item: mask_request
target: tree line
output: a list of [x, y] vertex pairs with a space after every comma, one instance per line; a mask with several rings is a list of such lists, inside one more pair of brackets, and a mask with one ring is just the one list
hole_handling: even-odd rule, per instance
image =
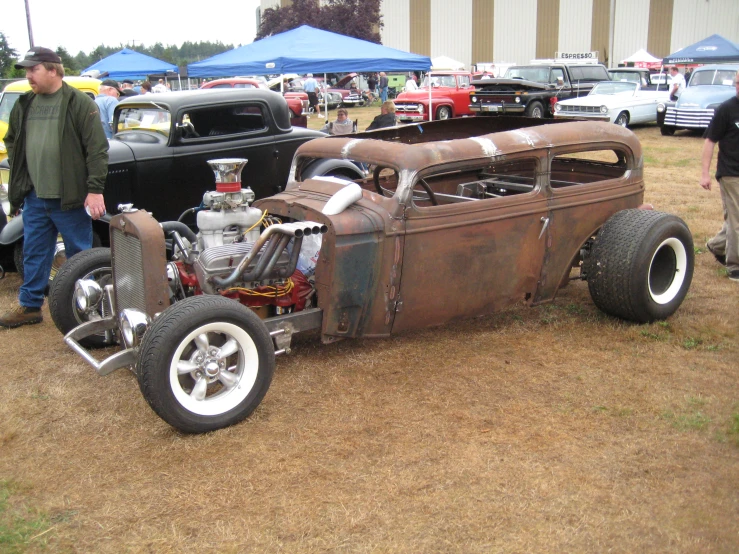
[[[383, 26], [380, 10], [380, 0], [329, 0], [323, 4], [316, 0], [293, 0], [290, 6], [267, 9], [263, 12], [256, 39], [258, 40], [305, 25], [381, 44], [380, 32]], [[63, 47], [56, 48], [56, 52], [61, 58], [67, 74], [76, 76], [83, 70], [102, 59], [127, 47], [140, 53], [180, 66], [202, 60], [232, 49], [235, 45], [218, 42], [194, 42], [186, 41], [180, 46], [163, 44], [158, 42], [151, 46], [140, 44], [120, 44], [116, 46], [100, 45], [88, 53], [81, 51], [73, 56]], [[4, 34], [0, 31], [0, 77], [5, 78], [24, 78], [26, 73], [22, 70], [17, 70], [13, 67], [20, 54], [10, 46]]]

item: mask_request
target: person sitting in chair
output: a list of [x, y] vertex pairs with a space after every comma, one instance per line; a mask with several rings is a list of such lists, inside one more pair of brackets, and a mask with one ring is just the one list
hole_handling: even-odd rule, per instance
[[344, 135], [354, 132], [354, 126], [353, 121], [348, 118], [348, 111], [342, 107], [337, 110], [337, 119], [333, 122], [327, 123], [320, 131], [326, 132], [332, 135]]
[[393, 101], [385, 101], [381, 107], [381, 114], [375, 117], [371, 124], [367, 127], [366, 131], [387, 127], [392, 127], [396, 125], [395, 109], [396, 109]]

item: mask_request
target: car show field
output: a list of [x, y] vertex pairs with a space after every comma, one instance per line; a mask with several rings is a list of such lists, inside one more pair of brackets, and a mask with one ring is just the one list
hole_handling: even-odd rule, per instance
[[[269, 393], [246, 422], [204, 435], [182, 435], [157, 417], [137, 390], [135, 375], [122, 370], [102, 379], [64, 343], [45, 306], [43, 324], [0, 332], [4, 399], [0, 409], [0, 528], [24, 533], [19, 543], [29, 552], [273, 552], [596, 552], [735, 552], [739, 530], [739, 399], [736, 386], [736, 361], [739, 350], [736, 319], [737, 289], [703, 245], [722, 219], [719, 191], [705, 192], [698, 185], [703, 141], [698, 134], [681, 134], [665, 141], [656, 125], [636, 126], [644, 161], [644, 201], [684, 219], [694, 236], [695, 269], [692, 285], [680, 309], [667, 320], [644, 324], [629, 323], [600, 312], [594, 305], [585, 282], [573, 279], [550, 304], [529, 308], [520, 303], [501, 312], [380, 339], [358, 338], [321, 346], [317, 333], [295, 339], [290, 356], [279, 356]], [[14, 303], [21, 280], [13, 272], [0, 282], [0, 312]], [[374, 107], [349, 110], [363, 130], [379, 111]], [[492, 287], [503, 286], [482, 272], [475, 279]], [[318, 129], [326, 121], [310, 118], [308, 128]], [[244, 183], [253, 179], [246, 164]]]

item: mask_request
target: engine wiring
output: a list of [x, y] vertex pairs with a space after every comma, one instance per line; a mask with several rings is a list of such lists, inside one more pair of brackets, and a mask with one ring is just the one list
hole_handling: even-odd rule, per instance
[[272, 298], [289, 295], [295, 286], [292, 278], [288, 278], [284, 285], [273, 286], [269, 285], [261, 286], [257, 289], [249, 289], [241, 287], [234, 287], [224, 290], [221, 294], [226, 294], [234, 292], [240, 293], [246, 296]]

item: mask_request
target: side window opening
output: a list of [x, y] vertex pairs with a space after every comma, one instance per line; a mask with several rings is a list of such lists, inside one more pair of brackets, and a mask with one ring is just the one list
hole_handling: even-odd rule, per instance
[[624, 177], [629, 169], [627, 162], [628, 158], [625, 152], [613, 150], [594, 150], [563, 154], [555, 156], [551, 163], [550, 181], [551, 187], [555, 189], [616, 179]]
[[481, 200], [494, 200], [533, 192], [536, 187], [536, 175], [537, 161], [534, 157], [500, 162], [495, 162], [474, 168], [441, 172], [419, 178], [413, 189], [413, 201], [416, 206], [423, 207]]
[[193, 128], [195, 135], [183, 137], [187, 140], [190, 138], [235, 135], [264, 130], [267, 126], [261, 106], [253, 105], [221, 106], [191, 111], [183, 116], [183, 122], [189, 121]]

